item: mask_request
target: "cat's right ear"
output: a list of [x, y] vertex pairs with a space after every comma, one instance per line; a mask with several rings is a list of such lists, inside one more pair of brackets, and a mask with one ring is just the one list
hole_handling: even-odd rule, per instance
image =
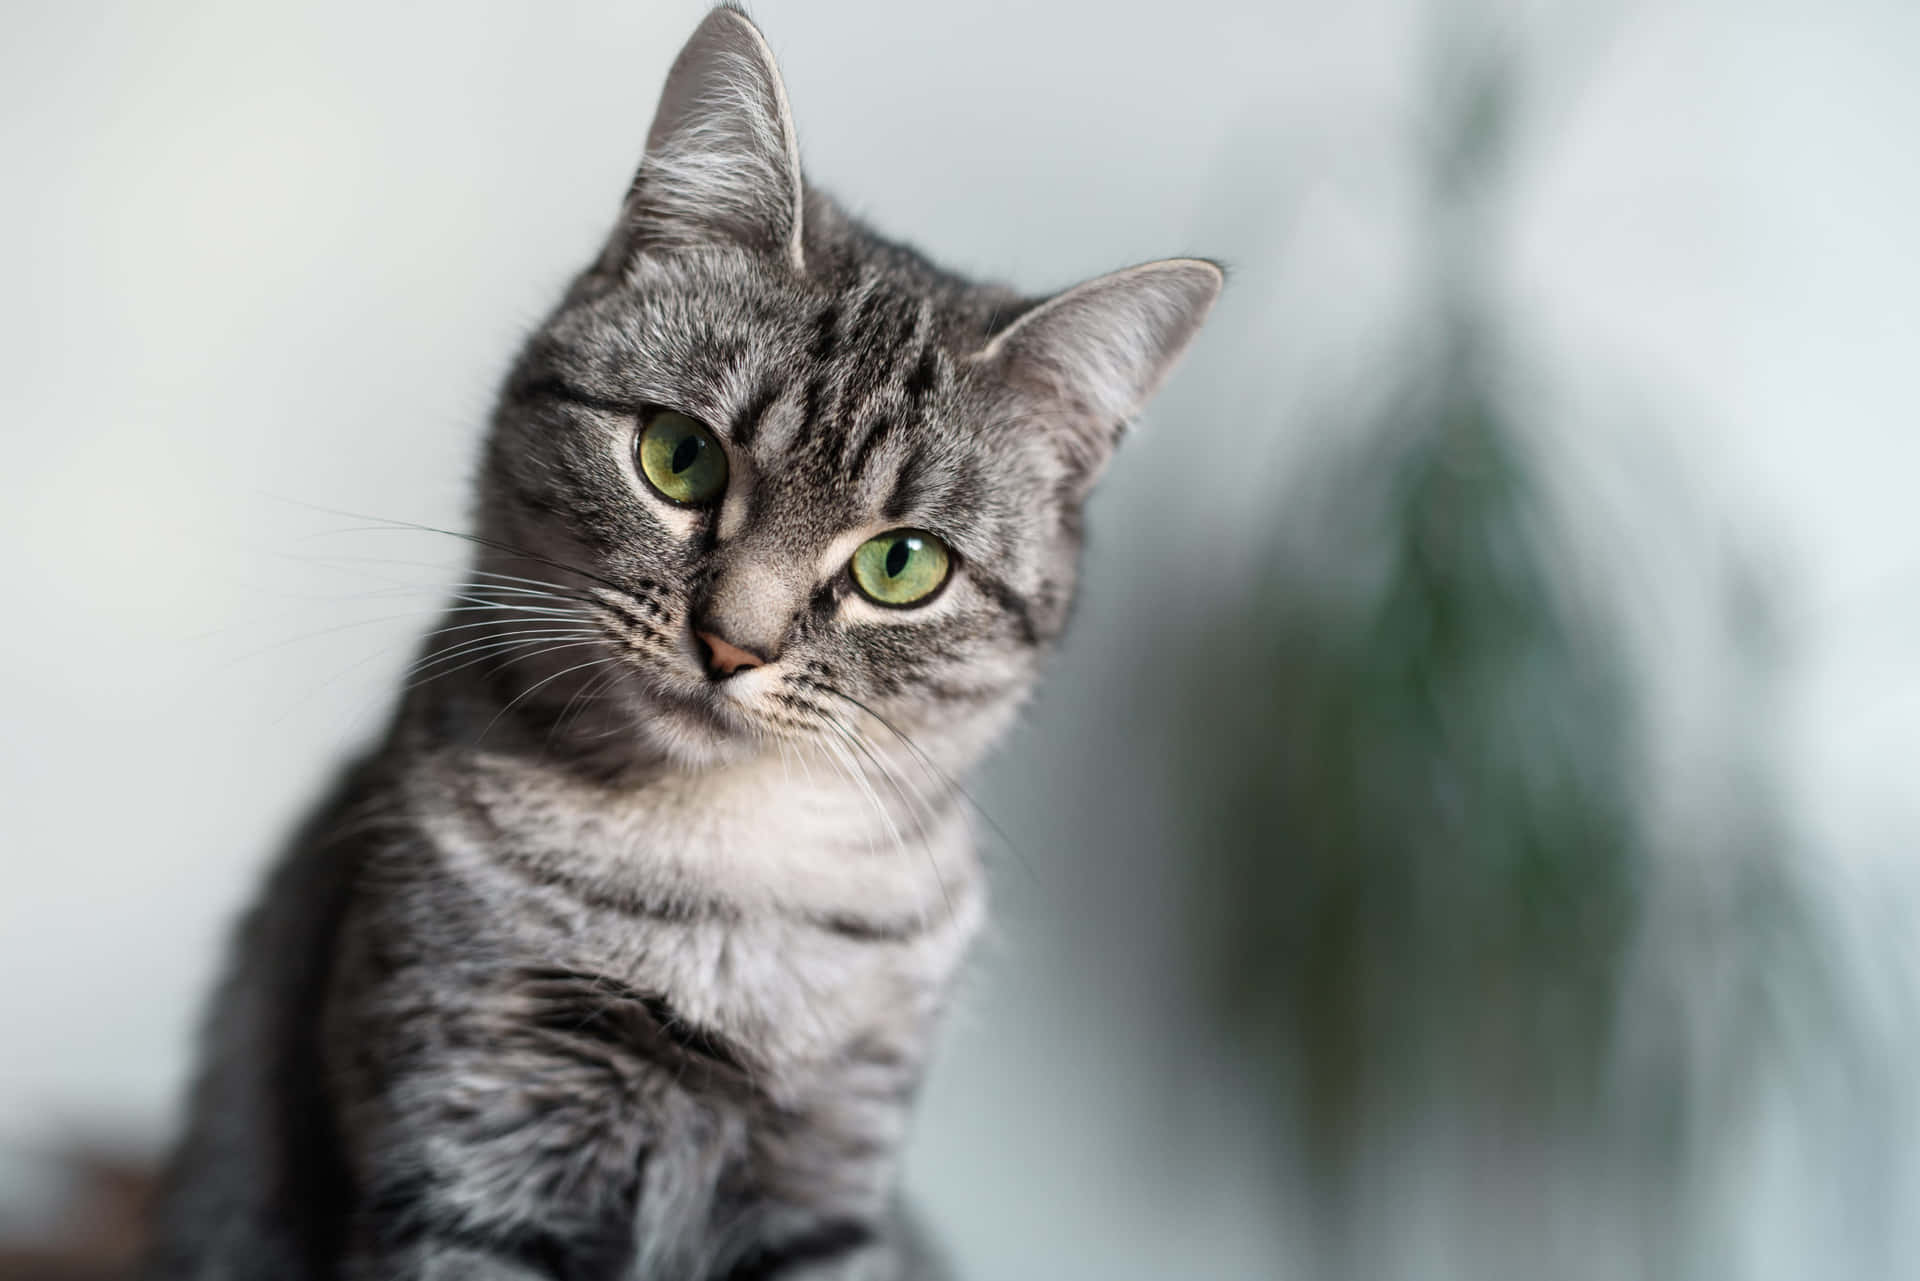
[[730, 242], [780, 257], [796, 270], [803, 268], [801, 216], [803, 191], [797, 144], [784, 88], [770, 49], [758, 29], [737, 9], [725, 5], [710, 12], [690, 38], [670, 70], [649, 135], [645, 155], [626, 200], [620, 222], [601, 264], [602, 270], [619, 271], [638, 254], [692, 250]]
[[1224, 285], [1224, 272], [1214, 261], [1187, 258], [1146, 263], [1085, 282], [1028, 310], [972, 357], [973, 364], [995, 372], [1022, 405], [1025, 420], [1042, 426], [1064, 462], [1072, 492], [1083, 497], [1102, 469], [1129, 421], [1144, 408], [1198, 331]]

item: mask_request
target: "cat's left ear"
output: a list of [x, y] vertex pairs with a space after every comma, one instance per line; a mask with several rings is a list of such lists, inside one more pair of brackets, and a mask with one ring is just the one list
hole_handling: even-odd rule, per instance
[[626, 201], [622, 219], [602, 267], [617, 267], [641, 252], [697, 249], [727, 242], [742, 245], [782, 258], [798, 271], [802, 266], [802, 182], [797, 143], [785, 91], [771, 51], [758, 29], [738, 9], [726, 5], [712, 10], [692, 35], [671, 68], [649, 134], [646, 153]]
[[1038, 305], [993, 338], [972, 360], [996, 372], [1022, 404], [1022, 419], [1041, 423], [1056, 442], [1075, 492], [1084, 495], [1105, 465], [1128, 421], [1144, 408], [1196, 334], [1225, 282], [1219, 265], [1203, 259], [1171, 259], [1136, 266], [1080, 284]]

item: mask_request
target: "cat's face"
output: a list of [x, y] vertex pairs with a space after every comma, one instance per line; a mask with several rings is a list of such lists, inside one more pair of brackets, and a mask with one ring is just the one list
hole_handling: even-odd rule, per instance
[[645, 724], [675, 753], [699, 759], [778, 738], [827, 734], [870, 709], [911, 734], [1013, 703], [1026, 688], [1039, 650], [1063, 623], [1078, 549], [1077, 506], [1064, 462], [1044, 439], [1010, 419], [1003, 386], [969, 357], [993, 305], [943, 305], [894, 272], [866, 268], [833, 283], [793, 275], [738, 248], [694, 258], [644, 258], [615, 285], [565, 307], [530, 349], [506, 394], [489, 458], [488, 535], [583, 572], [568, 575], [526, 557], [503, 572], [563, 580], [599, 604], [589, 612], [631, 669], [628, 682], [646, 703]]
[[949, 759], [972, 754], [1028, 689], [1039, 654], [1065, 623], [1079, 547], [1079, 506], [1120, 430], [1195, 331], [1220, 282], [1214, 266], [1182, 259], [1108, 276], [1036, 306], [1002, 289], [971, 286], [866, 233], [801, 184], [779, 79], [754, 31], [735, 11], [717, 10], [695, 36], [671, 76], [633, 194], [607, 253], [526, 349], [502, 398], [482, 477], [482, 533], [492, 542], [480, 568], [496, 582], [550, 582], [585, 624], [589, 639], [524, 659], [519, 687], [530, 705], [593, 702], [595, 734], [621, 730], [686, 763], [714, 763], [797, 741], [851, 749], [860, 731], [949, 737]]

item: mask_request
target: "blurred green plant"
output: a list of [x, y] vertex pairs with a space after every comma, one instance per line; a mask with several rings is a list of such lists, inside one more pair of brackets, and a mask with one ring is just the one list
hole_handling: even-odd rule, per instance
[[[1244, 763], [1230, 807], [1229, 867], [1220, 870], [1234, 924], [1226, 966], [1235, 1004], [1279, 1023], [1262, 1034], [1303, 1049], [1299, 1085], [1310, 1146], [1330, 1157], [1353, 1130], [1381, 1076], [1434, 1079], [1458, 1054], [1515, 1109], [1550, 1108], [1555, 1094], [1590, 1095], [1615, 999], [1642, 868], [1632, 776], [1633, 699], [1619, 660], [1562, 599], [1533, 488], [1498, 407], [1454, 352], [1455, 364], [1401, 402], [1375, 453], [1343, 483], [1327, 487], [1355, 501], [1347, 522], [1376, 528], [1321, 531], [1326, 552], [1385, 545], [1385, 575], [1360, 601], [1331, 603], [1283, 589], [1246, 629], [1266, 642], [1247, 710]], [[1360, 484], [1386, 489], [1364, 501]]]
[[[1193, 729], [1189, 787], [1219, 1019], [1266, 1090], [1292, 1171], [1310, 1192], [1322, 1276], [1381, 1275], [1364, 1237], [1391, 1223], [1369, 1160], [1439, 1131], [1463, 1181], [1482, 1180], [1513, 1219], [1477, 1225], [1503, 1242], [1465, 1247], [1465, 1266], [1428, 1275], [1484, 1275], [1522, 1259], [1567, 1277], [1556, 1212], [1608, 1214], [1639, 1276], [1682, 1276], [1707, 1249], [1715, 1166], [1737, 1148], [1762, 1073], [1827, 1007], [1809, 920], [1791, 873], [1792, 839], [1774, 802], [1766, 724], [1731, 722], [1711, 779], [1719, 819], [1684, 851], [1650, 811], [1649, 697], [1620, 608], [1583, 572], [1593, 535], [1557, 504], [1541, 436], [1513, 407], [1511, 364], [1484, 267], [1516, 114], [1514, 61], [1496, 42], [1467, 40], [1447, 47], [1427, 184], [1428, 291], [1393, 384], [1366, 419], [1327, 433], [1348, 443], [1277, 503], [1267, 584], [1208, 630], [1247, 644], [1230, 669], [1234, 698], [1187, 691], [1208, 719]], [[1774, 652], [1766, 595], [1753, 575], [1703, 561], [1701, 591], [1719, 603], [1730, 699], [1763, 708]], [[1593, 1275], [1624, 1276], [1617, 1257]]]

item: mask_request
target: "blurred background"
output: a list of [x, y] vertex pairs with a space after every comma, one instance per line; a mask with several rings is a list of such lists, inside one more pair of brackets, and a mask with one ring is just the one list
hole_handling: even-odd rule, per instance
[[[998, 919], [970, 974], [910, 1150], [910, 1184], [969, 1278], [1892, 1278], [1920, 1276], [1919, 903], [1920, 389], [1920, 9], [1906, 0], [1421, 3], [763, 0], [753, 7], [784, 67], [811, 179], [951, 266], [1039, 291], [1148, 257], [1201, 252], [1233, 268], [1227, 297], [1097, 496], [1079, 619], [1032, 712], [978, 784]], [[667, 68], [700, 3], [10, 3], [0, 10], [0, 352], [0, 511], [10, 582], [0, 658], [8, 727], [0, 754], [0, 1233], [24, 1260], [62, 1235], [111, 1260], [134, 1169], [165, 1143], [224, 931], [278, 840], [335, 762], [374, 733], [460, 547], [344, 514], [457, 526], [480, 425], [510, 353], [607, 230]]]

